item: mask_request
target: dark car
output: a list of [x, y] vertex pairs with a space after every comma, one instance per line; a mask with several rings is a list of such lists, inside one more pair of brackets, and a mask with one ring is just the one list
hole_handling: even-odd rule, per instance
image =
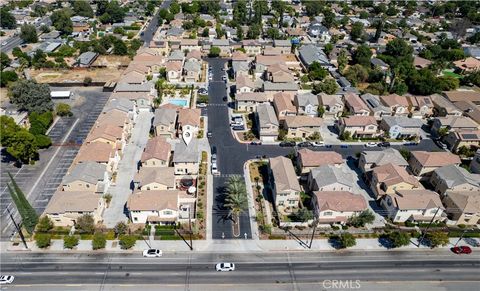
[[313, 147], [313, 144], [310, 142], [300, 142], [302, 143], [298, 143], [297, 146], [300, 147]]
[[459, 246], [451, 248], [452, 252], [454, 252], [456, 254], [468, 254], [472, 253], [472, 249], [470, 247], [466, 246]]
[[295, 141], [284, 141], [280, 143], [279, 146], [282, 147], [293, 147], [297, 144], [296, 143]]
[[262, 144], [261, 141], [253, 141], [249, 144], [254, 145], [261, 145]]
[[380, 142], [379, 144], [378, 142], [378, 147], [390, 147], [391, 143], [390, 145], [390, 142]]
[[231, 129], [236, 130], [245, 130], [245, 127], [242, 125], [235, 125], [231, 127], [233, 128]]
[[228, 100], [227, 96], [224, 96], [223, 99], [224, 103], [225, 102]]
[[347, 148], [350, 146], [343, 144], [339, 147], [343, 148]]
[[213, 156], [215, 154], [216, 156], [217, 152], [216, 146], [212, 146], [211, 153]]

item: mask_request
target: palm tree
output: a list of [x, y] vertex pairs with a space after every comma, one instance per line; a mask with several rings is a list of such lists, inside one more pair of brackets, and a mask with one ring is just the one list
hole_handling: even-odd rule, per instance
[[234, 220], [235, 221], [241, 211], [248, 209], [248, 202], [245, 183], [238, 177], [232, 177], [228, 179], [227, 192], [227, 196], [225, 200], [225, 206], [230, 209], [229, 215], [232, 215]]

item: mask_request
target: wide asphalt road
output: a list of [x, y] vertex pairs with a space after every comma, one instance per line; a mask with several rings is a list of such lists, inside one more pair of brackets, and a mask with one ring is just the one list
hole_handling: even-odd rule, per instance
[[[61, 254], [29, 253], [15, 253], [1, 254], [2, 274], [15, 275], [15, 282], [11, 285], [12, 289], [31, 287], [33, 291], [40, 287], [53, 287], [74, 290], [70, 287], [78, 287], [83, 290], [100, 290], [123, 286], [128, 287], [148, 286], [177, 287], [187, 290], [205, 290], [206, 286], [232, 286], [228, 289], [235, 290], [235, 286], [248, 287], [252, 290], [262, 289], [266, 286], [273, 288], [279, 287], [291, 290], [325, 290], [322, 285], [332, 280], [348, 281], [354, 284], [367, 284], [393, 282], [400, 286], [414, 282], [425, 284], [436, 284], [440, 282], [451, 282], [458, 288], [470, 286], [471, 290], [477, 289], [480, 279], [480, 259], [479, 255], [457, 256], [448, 251], [427, 251], [403, 252], [399, 251], [365, 252], [350, 251], [331, 253], [312, 252], [258, 253], [232, 253], [228, 254], [204, 253], [192, 253], [166, 254], [161, 258], [145, 259], [138, 253], [97, 254], [93, 253]], [[235, 272], [221, 273], [215, 271], [215, 264], [223, 261], [236, 263]], [[384, 285], [385, 289], [391, 289]]]
[[159, 8], [159, 9], [155, 15], [151, 18], [150, 22], [145, 30], [143, 31], [143, 35], [140, 36], [140, 38], [144, 43], [144, 47], [148, 47], [153, 38], [154, 35], [159, 26], [158, 23], [158, 14], [161, 9], [167, 9], [170, 5], [171, 0], [165, 0], [167, 1], [163, 1]]

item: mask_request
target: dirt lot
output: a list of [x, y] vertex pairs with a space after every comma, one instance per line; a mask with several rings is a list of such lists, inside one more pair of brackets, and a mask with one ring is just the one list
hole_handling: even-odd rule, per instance
[[83, 82], [85, 77], [91, 77], [93, 82], [100, 82], [117, 81], [120, 77], [124, 69], [100, 68], [95, 69], [84, 69], [62, 70], [51, 70], [47, 69], [43, 70], [30, 70], [30, 74], [33, 79], [40, 83], [51, 83], [74, 82]]
[[104, 55], [103, 55], [99, 55], [92, 65], [94, 67], [100, 67], [117, 68], [123, 66], [128, 66], [128, 65], [131, 61], [131, 59], [127, 56]]

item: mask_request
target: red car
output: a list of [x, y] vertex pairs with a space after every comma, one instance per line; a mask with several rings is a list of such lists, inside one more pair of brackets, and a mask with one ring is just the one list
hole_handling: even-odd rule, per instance
[[454, 247], [451, 249], [454, 253], [459, 254], [470, 254], [472, 251], [470, 247], [466, 246], [457, 246], [459, 247]]

